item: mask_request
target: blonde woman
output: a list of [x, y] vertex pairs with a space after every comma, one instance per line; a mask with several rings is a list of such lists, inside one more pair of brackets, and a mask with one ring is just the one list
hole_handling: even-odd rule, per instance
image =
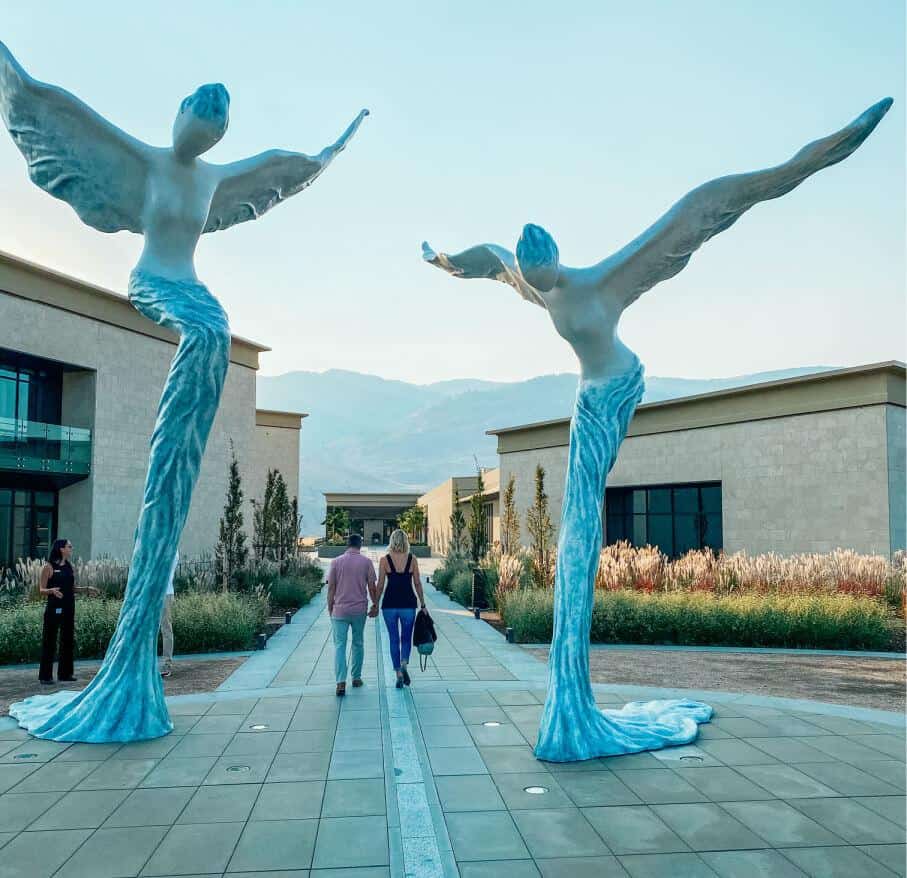
[[397, 676], [396, 685], [398, 689], [411, 683], [407, 668], [412, 644], [412, 635], [417, 607], [426, 608], [417, 559], [411, 554], [408, 537], [403, 530], [397, 529], [391, 535], [387, 554], [380, 560], [377, 594], [389, 635], [391, 659]]

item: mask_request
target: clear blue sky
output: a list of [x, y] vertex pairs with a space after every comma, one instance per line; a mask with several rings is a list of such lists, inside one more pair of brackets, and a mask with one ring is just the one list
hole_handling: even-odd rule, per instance
[[[1, 1], [0, 36], [35, 77], [65, 86], [125, 129], [154, 144], [167, 143], [178, 102], [201, 82], [224, 81], [231, 93], [231, 128], [209, 158], [226, 162], [273, 146], [315, 152], [334, 139], [361, 106], [373, 110], [355, 141], [313, 187], [261, 219], [202, 239], [198, 272], [227, 307], [234, 331], [275, 348], [263, 360], [264, 373], [340, 367], [422, 382], [453, 377], [512, 379], [576, 368], [571, 352], [554, 333], [545, 314], [500, 284], [457, 281], [420, 261], [421, 239], [448, 251], [486, 240], [513, 247], [524, 221], [540, 222], [554, 234], [567, 265], [595, 262], [633, 237], [690, 188], [715, 176], [775, 164], [815, 137], [834, 131], [885, 94], [895, 97], [895, 106], [868, 142], [846, 162], [822, 173], [782, 200], [761, 205], [701, 250], [682, 274], [645, 295], [624, 317], [622, 334], [655, 375], [718, 376], [806, 364], [853, 364], [905, 356], [904, 10], [902, 0], [779, 0], [664, 2], [615, 0], [315, 2], [52, 2]], [[122, 291], [141, 240], [126, 233], [106, 237], [81, 225], [72, 210], [29, 184], [21, 158], [5, 134], [0, 137], [0, 248]]]

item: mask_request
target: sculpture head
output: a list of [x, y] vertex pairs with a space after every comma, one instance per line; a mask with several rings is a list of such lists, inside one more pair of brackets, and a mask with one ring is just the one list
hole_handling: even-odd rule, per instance
[[173, 127], [173, 150], [182, 157], [195, 158], [210, 149], [224, 136], [229, 120], [229, 94], [221, 83], [202, 85], [191, 95], [185, 98], [182, 102]]
[[516, 247], [516, 259], [524, 279], [533, 287], [541, 292], [550, 291], [557, 282], [559, 271], [559, 250], [554, 240], [548, 232], [538, 225], [526, 224]]

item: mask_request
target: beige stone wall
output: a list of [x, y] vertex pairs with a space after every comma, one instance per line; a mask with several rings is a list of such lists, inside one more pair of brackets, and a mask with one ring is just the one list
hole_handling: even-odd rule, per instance
[[[64, 413], [72, 417], [75, 425], [93, 429], [92, 477], [60, 492], [59, 530], [68, 529], [80, 555], [125, 558], [131, 553], [134, 529], [140, 509], [150, 438], [160, 394], [176, 347], [168, 341], [0, 292], [0, 346], [87, 369], [94, 383], [93, 402], [86, 392], [86, 372], [69, 375], [64, 389]], [[234, 442], [242, 470], [247, 499], [261, 493], [268, 461], [280, 468], [292, 487], [298, 484], [298, 431], [255, 427], [255, 370], [231, 360], [220, 409], [213, 427], [180, 548], [185, 558], [213, 551], [227, 486], [230, 438]], [[251, 510], [247, 508], [246, 523], [251, 530]]]
[[[283, 476], [291, 497], [298, 497], [300, 476], [299, 457], [300, 430], [296, 429], [271, 426], [255, 425], [253, 439], [246, 461], [240, 460], [240, 468], [243, 480], [244, 500], [244, 517], [247, 528], [251, 534], [252, 516], [252, 500], [262, 500], [264, 493], [268, 469], [278, 469]], [[311, 528], [312, 522], [305, 523]]]
[[[726, 551], [793, 553], [830, 550], [840, 546], [867, 553], [889, 554], [891, 544], [889, 494], [889, 460], [904, 458], [902, 410], [889, 404], [630, 437], [624, 441], [607, 483], [611, 486], [651, 485], [716, 480], [722, 483], [724, 546]], [[533, 499], [535, 463], [544, 465], [553, 521], [559, 526], [568, 448], [562, 446], [501, 454], [501, 480], [504, 485], [512, 472], [516, 477], [515, 501], [522, 520]], [[529, 541], [523, 523], [522, 541]]]
[[891, 536], [891, 553], [907, 548], [907, 452], [907, 421], [905, 409], [895, 406], [887, 406], [888, 483], [889, 491], [889, 512]]

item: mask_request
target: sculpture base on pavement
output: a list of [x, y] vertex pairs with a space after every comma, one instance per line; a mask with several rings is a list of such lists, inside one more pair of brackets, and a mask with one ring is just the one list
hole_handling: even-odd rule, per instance
[[537, 758], [554, 762], [578, 761], [690, 743], [698, 734], [698, 723], [709, 721], [713, 711], [707, 704], [683, 700], [634, 702], [619, 710], [600, 711], [595, 702], [589, 672], [589, 646], [595, 578], [602, 542], [602, 506], [606, 479], [644, 390], [643, 367], [636, 358], [631, 368], [615, 377], [579, 383], [571, 428], [566, 486], [558, 547], [554, 608], [554, 626], [549, 663], [548, 691], [535, 752]]
[[162, 395], [156, 426], [152, 435], [149, 468], [125, 597], [116, 629], [99, 672], [84, 691], [31, 697], [10, 707], [10, 714], [35, 737], [66, 742], [127, 742], [159, 737], [173, 731], [157, 666], [156, 646], [163, 600], [210, 430], [218, 407], [228, 365], [231, 340], [226, 314], [204, 285], [196, 281], [174, 281], [135, 271], [130, 278], [130, 302], [145, 316], [181, 335]]

